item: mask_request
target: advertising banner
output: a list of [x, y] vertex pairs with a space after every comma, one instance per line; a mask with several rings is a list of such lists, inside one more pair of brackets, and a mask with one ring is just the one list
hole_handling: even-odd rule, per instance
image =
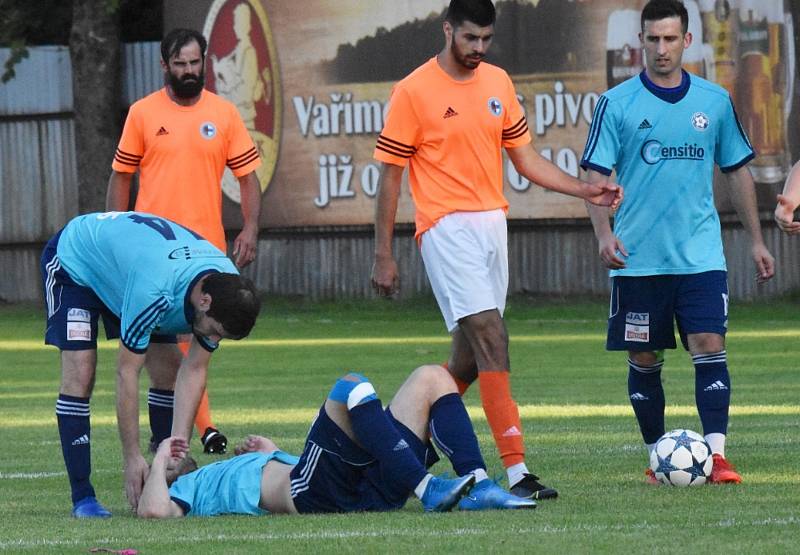
[[[260, 151], [264, 165], [259, 172], [263, 193], [262, 226], [270, 228], [372, 224], [380, 169], [372, 154], [393, 84], [440, 51], [445, 41], [441, 26], [448, 0], [303, 0], [299, 1], [217, 0], [208, 4], [201, 26], [210, 43], [206, 65], [208, 88], [235, 102]], [[495, 36], [487, 61], [502, 67], [512, 76], [538, 151], [568, 173], [579, 176], [579, 163], [594, 109], [601, 93], [642, 71], [643, 59], [639, 40], [641, 0], [498, 0]], [[793, 21], [788, 0], [686, 0], [693, 42], [684, 55], [685, 69], [722, 85], [731, 93], [741, 122], [759, 156], [749, 165], [758, 183], [782, 183], [792, 159], [787, 132], [794, 124], [795, 47]], [[506, 160], [504, 182], [511, 219], [551, 219], [587, 217], [582, 201], [547, 191], [528, 182]], [[413, 222], [413, 205], [406, 186], [401, 196], [397, 222]], [[228, 174], [222, 187], [230, 204], [238, 201], [238, 183]], [[167, 13], [167, 23], [181, 24], [182, 13]], [[238, 216], [228, 205], [225, 219]]]

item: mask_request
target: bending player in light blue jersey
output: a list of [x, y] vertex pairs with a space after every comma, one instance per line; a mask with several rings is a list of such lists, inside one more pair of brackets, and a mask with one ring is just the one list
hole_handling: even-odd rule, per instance
[[[89, 404], [96, 373], [98, 322], [102, 318], [108, 338], [121, 338], [117, 366], [117, 419], [123, 451], [126, 494], [135, 509], [149, 468], [139, 447], [138, 376], [145, 362], [154, 384], [166, 391], [163, 402], [169, 415], [157, 441], [171, 435], [189, 439], [196, 408], [205, 385], [209, 360], [221, 338], [241, 339], [249, 334], [260, 310], [260, 300], [251, 281], [243, 277], [221, 251], [191, 231], [165, 219], [137, 212], [113, 212], [82, 215], [69, 222], [46, 246], [41, 261], [47, 313], [46, 343], [60, 347], [62, 375], [56, 410], [63, 453], [72, 491], [74, 517], [107, 517], [111, 514], [97, 501], [91, 481], [90, 432]], [[193, 336], [188, 357], [182, 361], [174, 335], [191, 332]], [[172, 387], [177, 389], [172, 420]]]
[[[677, 0], [650, 0], [641, 15], [645, 71], [603, 94], [597, 104], [582, 161], [592, 181], [604, 181], [616, 169], [617, 181], [626, 188], [626, 197], [615, 216], [613, 233], [609, 224], [609, 210], [588, 205], [602, 260], [611, 271], [612, 286], [607, 345], [608, 350], [627, 350], [629, 355], [628, 392], [645, 442], [650, 450], [665, 431], [664, 416], [665, 399], [661, 379], [664, 349], [676, 348], [673, 323], [676, 319], [683, 346], [691, 353], [694, 365], [696, 402], [706, 438], [715, 456], [711, 482], [739, 483], [741, 478], [724, 457], [731, 389], [724, 339], [727, 328], [728, 290], [719, 219], [714, 203], [712, 186], [715, 164], [721, 169], [742, 223], [750, 235], [758, 282], [769, 280], [774, 274], [774, 261], [762, 240], [752, 177], [746, 165], [755, 155], [735, 113], [730, 97], [724, 89], [681, 69], [682, 54], [692, 41], [686, 8]], [[657, 484], [650, 470], [647, 481]]]
[[[457, 504], [463, 510], [536, 508], [536, 501], [511, 495], [489, 480], [472, 426], [453, 379], [442, 366], [430, 365], [417, 368], [400, 388], [388, 407], [384, 410], [371, 383], [361, 374], [349, 373], [336, 382], [309, 431], [303, 453], [299, 458], [280, 451], [270, 439], [251, 435], [237, 450], [238, 456], [206, 466], [180, 477], [170, 485], [180, 461], [186, 454], [187, 444], [181, 437], [162, 442], [157, 452], [138, 507], [139, 516], [153, 518], [230, 514], [315, 513], [394, 510], [402, 507], [412, 492], [420, 499], [425, 511], [448, 511]], [[454, 479], [436, 478], [426, 470], [438, 460], [432, 441], [450, 460], [459, 477]]]

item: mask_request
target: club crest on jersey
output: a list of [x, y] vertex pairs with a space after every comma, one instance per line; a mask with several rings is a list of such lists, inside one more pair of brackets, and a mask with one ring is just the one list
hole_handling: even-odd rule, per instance
[[699, 131], [704, 131], [709, 127], [710, 121], [707, 115], [701, 112], [697, 112], [692, 115], [691, 122], [692, 126]]
[[206, 139], [210, 139], [214, 138], [217, 132], [216, 126], [211, 122], [205, 122], [201, 124], [200, 129], [201, 136]]
[[503, 107], [501, 101], [496, 97], [491, 97], [488, 101], [487, 106], [488, 104], [489, 111], [495, 116], [500, 116], [503, 111]]

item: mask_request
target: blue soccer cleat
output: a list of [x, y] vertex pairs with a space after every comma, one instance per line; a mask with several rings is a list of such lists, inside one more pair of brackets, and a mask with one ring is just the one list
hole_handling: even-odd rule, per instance
[[494, 482], [488, 479], [484, 479], [476, 484], [460, 501], [458, 505], [460, 510], [474, 511], [481, 510], [506, 509], [534, 509], [537, 505], [534, 500], [522, 498], [507, 492]]
[[421, 498], [421, 501], [425, 512], [445, 512], [452, 509], [473, 484], [475, 480], [475, 476], [471, 474], [453, 479], [448, 479], [433, 477], [430, 480]]
[[73, 507], [72, 514], [75, 518], [108, 518], [112, 516], [111, 512], [109, 511], [99, 503], [95, 497], [90, 496], [82, 499], [76, 502]]

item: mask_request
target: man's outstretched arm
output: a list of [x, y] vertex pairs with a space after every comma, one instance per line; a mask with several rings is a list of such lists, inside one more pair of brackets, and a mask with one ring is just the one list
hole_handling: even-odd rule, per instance
[[172, 518], [185, 516], [182, 508], [170, 498], [167, 482], [166, 471], [171, 459], [182, 459], [188, 451], [188, 444], [184, 439], [171, 437], [161, 442], [152, 463], [149, 474], [142, 491], [137, 510], [137, 515], [142, 518]]

